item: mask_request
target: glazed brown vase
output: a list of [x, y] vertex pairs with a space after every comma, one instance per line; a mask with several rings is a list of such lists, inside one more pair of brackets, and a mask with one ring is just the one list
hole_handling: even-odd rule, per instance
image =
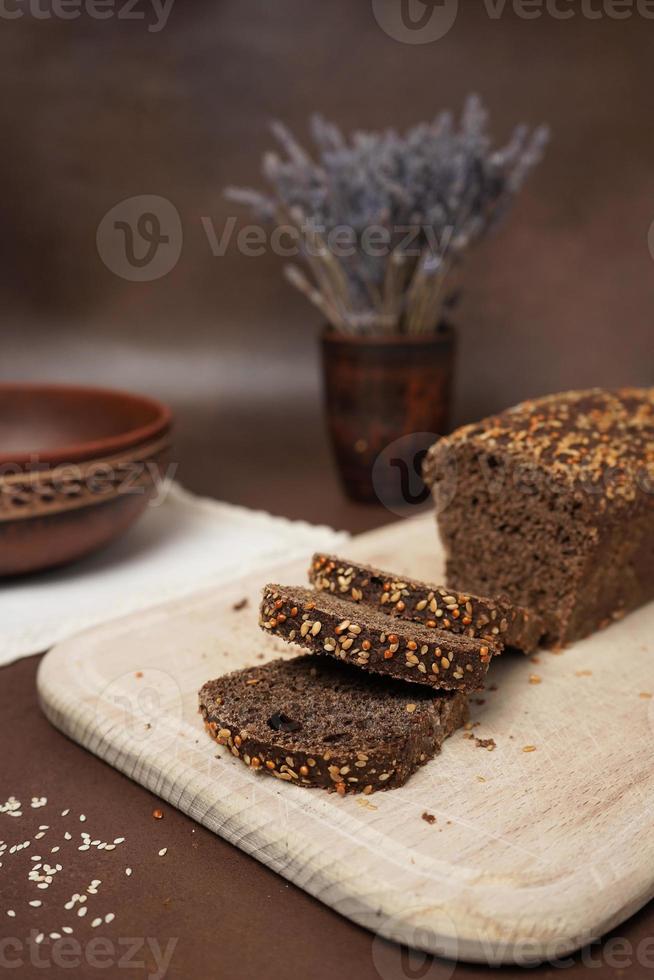
[[429, 444], [448, 431], [455, 355], [455, 335], [452, 327], [444, 325], [430, 336], [351, 337], [326, 328], [322, 336], [323, 375], [328, 427], [335, 456], [345, 491], [350, 498], [362, 502], [380, 502], [386, 505], [419, 502], [428, 495], [420, 478], [420, 463]]

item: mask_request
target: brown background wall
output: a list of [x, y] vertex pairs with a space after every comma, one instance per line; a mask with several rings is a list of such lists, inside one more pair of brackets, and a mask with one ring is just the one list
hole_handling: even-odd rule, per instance
[[[316, 520], [321, 514], [311, 487], [330, 479], [320, 414], [315, 312], [283, 282], [277, 257], [249, 258], [233, 247], [222, 259], [212, 256], [200, 218], [210, 216], [218, 232], [234, 209], [220, 195], [225, 184], [257, 182], [261, 153], [271, 145], [266, 121], [279, 116], [304, 135], [307, 115], [317, 108], [346, 127], [404, 127], [447, 106], [459, 107], [467, 91], [477, 90], [490, 105], [495, 133], [504, 138], [514, 122], [550, 122], [554, 136], [544, 163], [531, 179], [508, 225], [470, 259], [465, 272], [466, 295], [456, 318], [462, 331], [455, 420], [466, 421], [526, 396], [574, 386], [654, 382], [652, 351], [654, 267], [646, 236], [654, 215], [654, 130], [652, 126], [654, 23], [634, 12], [625, 20], [577, 14], [569, 20], [519, 18], [507, 8], [499, 19], [490, 18], [483, 3], [463, 3], [448, 35], [432, 44], [408, 45], [389, 38], [377, 25], [368, 0], [178, 0], [163, 31], [148, 32], [152, 11], [140, 0], [148, 21], [38, 20], [29, 15], [1, 23], [0, 60], [5, 97], [2, 106], [0, 299], [3, 319], [0, 379], [43, 378], [92, 380], [144, 389], [171, 400], [179, 419], [180, 478], [196, 489], [264, 507], [272, 492], [280, 508]], [[179, 264], [164, 279], [132, 284], [112, 274], [99, 259], [94, 240], [99, 220], [112, 205], [134, 194], [160, 194], [174, 203], [183, 221], [184, 245]]]

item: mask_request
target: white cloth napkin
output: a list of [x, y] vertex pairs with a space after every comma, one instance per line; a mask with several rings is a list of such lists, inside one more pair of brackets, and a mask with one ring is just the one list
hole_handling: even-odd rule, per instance
[[123, 537], [95, 555], [64, 568], [0, 584], [0, 665], [44, 650], [82, 629], [249, 573], [254, 567], [303, 556], [314, 550], [328, 550], [348, 539], [348, 534], [216, 501], [198, 498], [173, 483], [160, 506], [150, 506], [139, 522]]

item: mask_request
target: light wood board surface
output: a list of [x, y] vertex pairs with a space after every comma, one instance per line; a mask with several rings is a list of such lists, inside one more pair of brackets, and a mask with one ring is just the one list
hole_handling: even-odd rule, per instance
[[[307, 562], [275, 567], [257, 576], [110, 623], [58, 645], [41, 663], [38, 686], [44, 711], [58, 728], [121, 771], [347, 917], [383, 936], [439, 954], [482, 962], [520, 963], [560, 957], [617, 925], [654, 896], [654, 643], [654, 604], [559, 654], [541, 652], [536, 662], [507, 653], [490, 666], [489, 689], [472, 702], [473, 735], [496, 740], [491, 752], [460, 732], [403, 788], [365, 798], [303, 789], [252, 772], [209, 739], [197, 711], [197, 690], [209, 677], [289, 653], [289, 648], [257, 627], [258, 594], [264, 582], [304, 583]], [[347, 555], [431, 581], [442, 580], [442, 559], [431, 515], [362, 535], [347, 545]], [[246, 608], [232, 608], [247, 596]]]

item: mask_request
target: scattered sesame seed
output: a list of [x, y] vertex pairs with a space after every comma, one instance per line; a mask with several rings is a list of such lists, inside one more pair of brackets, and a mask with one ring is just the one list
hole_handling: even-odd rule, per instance
[[62, 932], [68, 934], [72, 934], [74, 930], [73, 929], [72, 927], [68, 926], [63, 926], [62, 928]]
[[535, 751], [536, 750], [536, 746], [532, 745], [525, 745], [527, 746], [523, 746], [522, 751], [526, 753]]
[[92, 920], [91, 925], [92, 928], [95, 928], [102, 924], [102, 918], [100, 917], [96, 917], [96, 918]]
[[49, 936], [50, 939], [57, 940], [61, 938], [61, 934], [57, 932], [51, 932]]
[[31, 900], [30, 902], [29, 900], [29, 905], [33, 907], [41, 907], [43, 903], [39, 900]]
[[63, 817], [67, 816], [70, 812], [70, 809], [68, 808], [66, 809], [65, 809], [61, 812], [61, 816]]
[[160, 849], [158, 853], [158, 856], [162, 857], [163, 856], [167, 853], [167, 848], [165, 847], [161, 849]]
[[531, 674], [529, 677], [529, 683], [535, 685], [536, 685], [541, 683], [542, 679], [539, 675], [535, 674]]
[[105, 917], [104, 921], [107, 925], [115, 919], [115, 914], [113, 913], [108, 913]]
[[132, 868], [131, 867], [127, 867], [126, 869], [125, 867], [125, 872], [126, 876], [131, 876], [132, 872]]
[[113, 840], [114, 845], [116, 845], [120, 844], [124, 842], [126, 838], [122, 837], [120, 837]]
[[67, 830], [64, 835], [64, 838], [67, 840], [71, 840], [72, 838], [72, 836]]
[[36, 944], [40, 944], [43, 940], [44, 939], [44, 935], [43, 933], [39, 933], [35, 938], [35, 942]]
[[15, 911], [13, 909], [9, 909], [6, 913], [8, 916], [14, 918], [16, 915]]
[[80, 822], [85, 822], [86, 820], [86, 815], [84, 814], [80, 814], [79, 818]]
[[83, 907], [79, 908], [77, 913], [79, 917], [82, 917], [86, 915], [88, 910], [86, 906], [81, 906]]
[[51, 849], [51, 853], [57, 853], [60, 849], [59, 845], [55, 846]]

